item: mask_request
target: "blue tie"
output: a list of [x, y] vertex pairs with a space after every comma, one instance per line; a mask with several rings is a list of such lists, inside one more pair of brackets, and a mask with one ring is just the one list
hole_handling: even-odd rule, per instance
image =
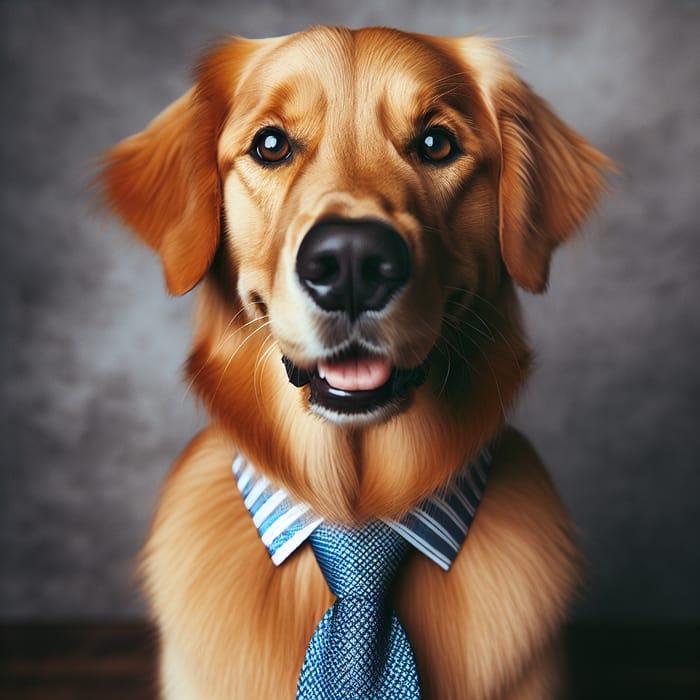
[[351, 529], [336, 525], [321, 524], [308, 538], [331, 591], [338, 598], [320, 622], [310, 642], [299, 679], [296, 700], [408, 700], [421, 698], [414, 656], [405, 632], [390, 604], [389, 593], [396, 574], [409, 546], [405, 539], [383, 522], [373, 521], [361, 529]]

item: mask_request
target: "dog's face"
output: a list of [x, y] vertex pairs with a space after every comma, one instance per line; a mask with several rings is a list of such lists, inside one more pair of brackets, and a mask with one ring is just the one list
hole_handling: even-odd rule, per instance
[[218, 165], [222, 180], [227, 243], [237, 264], [237, 290], [248, 315], [259, 314], [269, 319], [271, 333], [290, 368], [311, 382], [309, 409], [334, 422], [349, 425], [385, 419], [403, 408], [412, 386], [426, 371], [450, 300], [455, 305], [468, 305], [470, 294], [498, 275], [498, 192], [499, 142], [478, 89], [461, 75], [458, 63], [418, 40], [379, 31], [356, 35], [317, 31], [281, 42], [251, 63], [238, 85], [218, 143]]
[[[477, 421], [485, 434], [496, 426], [522, 377], [526, 356], [512, 294], [512, 279], [533, 292], [545, 288], [551, 251], [578, 226], [598, 195], [605, 159], [563, 124], [514, 74], [488, 41], [435, 39], [381, 29], [351, 31], [318, 27], [291, 37], [259, 41], [235, 40], [211, 53], [201, 64], [195, 88], [160, 116], [146, 131], [116, 147], [108, 156], [103, 176], [108, 201], [161, 256], [170, 291], [182, 294], [207, 275], [192, 369], [193, 380], [213, 411], [243, 437], [242, 423], [264, 441], [293, 443], [302, 425], [287, 414], [308, 416], [302, 428], [307, 435], [331, 428], [353, 436], [385, 424], [385, 432], [421, 430], [450, 445], [455, 456], [470, 451], [458, 437], [476, 399], [481, 400]], [[287, 476], [292, 486], [313, 479], [308, 457], [300, 458], [302, 477]], [[339, 453], [336, 431], [334, 447], [317, 448], [318, 453]], [[288, 447], [282, 459], [295, 460]]]

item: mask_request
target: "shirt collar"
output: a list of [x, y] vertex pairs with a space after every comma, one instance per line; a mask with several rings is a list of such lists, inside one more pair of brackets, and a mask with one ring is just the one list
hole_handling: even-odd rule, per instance
[[[423, 501], [400, 521], [388, 520], [383, 521], [417, 549], [443, 569], [448, 570], [459, 552], [474, 518], [485, 488], [491, 460], [490, 452], [485, 448], [476, 460], [465, 464], [458, 474], [443, 488]], [[261, 474], [239, 453], [233, 461], [232, 470], [245, 505], [274, 564], [279, 566], [300, 546], [323, 521], [307, 504], [295, 502], [283, 489], [273, 484]]]

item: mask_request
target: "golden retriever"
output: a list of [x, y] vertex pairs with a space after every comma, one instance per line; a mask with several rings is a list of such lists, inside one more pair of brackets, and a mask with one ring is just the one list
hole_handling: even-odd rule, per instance
[[581, 224], [601, 192], [609, 161], [567, 126], [519, 79], [491, 41], [479, 38], [436, 38], [380, 28], [353, 30], [319, 26], [291, 36], [261, 40], [232, 39], [203, 57], [193, 87], [142, 131], [107, 152], [99, 179], [106, 204], [160, 256], [168, 290], [178, 296], [199, 285], [193, 347], [185, 370], [192, 387], [207, 409], [212, 422], [185, 450], [165, 483], [143, 557], [141, 570], [161, 639], [161, 691], [168, 700], [292, 699], [309, 638], [333, 599], [308, 545], [277, 569], [269, 559], [231, 475], [231, 462], [239, 451], [265, 476], [329, 521], [356, 525], [370, 518], [397, 519], [452, 478], [459, 467], [489, 445], [494, 456], [484, 496], [466, 541], [448, 573], [415, 551], [403, 566], [392, 599], [414, 649], [423, 697], [488, 700], [560, 697], [558, 634], [578, 580], [578, 557], [569, 520], [541, 462], [524, 437], [505, 425], [506, 415], [528, 372], [530, 357], [514, 285], [536, 293], [546, 289], [551, 252]]

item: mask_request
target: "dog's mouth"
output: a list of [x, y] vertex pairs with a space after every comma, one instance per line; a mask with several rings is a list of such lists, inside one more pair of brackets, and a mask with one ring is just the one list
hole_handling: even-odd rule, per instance
[[316, 367], [310, 371], [298, 367], [286, 356], [282, 357], [290, 382], [295, 386], [300, 387], [310, 384], [310, 401], [312, 410], [323, 415], [336, 414], [343, 416], [372, 415], [391, 406], [398, 409], [408, 396], [409, 390], [422, 384], [427, 376], [428, 359], [413, 369], [402, 369], [395, 366], [389, 358], [370, 354], [355, 345], [330, 358], [319, 361]]

